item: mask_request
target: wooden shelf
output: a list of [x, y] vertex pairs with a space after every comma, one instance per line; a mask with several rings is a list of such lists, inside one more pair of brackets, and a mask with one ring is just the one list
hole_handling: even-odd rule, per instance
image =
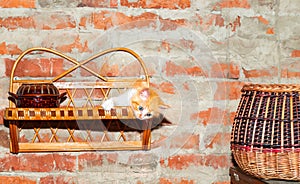
[[[137, 120], [134, 115], [131, 108], [127, 106], [117, 107], [109, 111], [103, 110], [100, 103], [125, 91], [139, 86], [149, 87], [149, 75], [144, 63], [139, 55], [127, 48], [114, 48], [103, 51], [83, 61], [79, 61], [53, 50], [45, 48], [32, 48], [25, 51], [18, 57], [13, 66], [10, 78], [10, 82], [9, 93], [16, 93], [18, 88], [23, 84], [38, 83], [51, 83], [62, 93], [66, 93], [66, 99], [59, 108], [17, 108], [15, 104], [10, 101], [8, 109], [6, 107], [4, 119], [8, 122], [10, 133], [10, 149], [11, 153], [28, 152], [73, 151], [119, 150], [149, 150], [151, 145], [151, 120]], [[28, 53], [32, 57], [36, 56], [32, 52], [37, 52], [36, 57], [40, 57], [44, 51], [62, 59], [69, 68], [55, 76], [32, 77], [28, 76], [22, 77], [16, 76], [16, 70], [18, 65]], [[104, 55], [113, 52], [121, 52], [132, 55], [135, 62], [139, 62], [141, 69], [136, 76], [127, 76], [113, 77], [103, 76], [96, 71], [93, 65], [86, 65], [90, 62]], [[72, 73], [78, 69], [82, 69], [88, 73], [87, 77], [73, 78], [76, 74]], [[134, 122], [135, 127], [130, 127], [131, 124], [123, 123], [126, 121]], [[102, 61], [97, 59], [95, 62]]]
[[142, 146], [141, 142], [139, 141], [132, 141], [120, 142], [114, 141], [116, 142], [110, 142], [94, 143], [96, 142], [88, 143], [83, 143], [85, 142], [77, 143], [34, 143], [36, 144], [28, 143], [20, 143], [19, 146], [19, 152], [37, 152], [68, 151], [80, 151], [84, 150], [86, 151], [107, 150], [140, 150]]
[[132, 110], [128, 107], [118, 107], [109, 111], [104, 110], [100, 107], [76, 108], [70, 107], [62, 108], [6, 108], [5, 113], [5, 119], [8, 120], [82, 120], [105, 119], [135, 119]]

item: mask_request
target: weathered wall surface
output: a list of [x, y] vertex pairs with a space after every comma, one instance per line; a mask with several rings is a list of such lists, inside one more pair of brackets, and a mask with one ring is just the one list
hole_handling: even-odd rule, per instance
[[[0, 75], [1, 126], [0, 131], [0, 181], [6, 183], [117, 183], [160, 183], [164, 184], [175, 183], [229, 183], [228, 169], [231, 165], [230, 144], [231, 123], [237, 106], [242, 85], [247, 82], [272, 83], [298, 83], [300, 75], [300, 20], [300, 0], [174, 0], [170, 1], [144, 0], [70, 0], [63, 1], [44, 0], [0, 1], [0, 62], [1, 66]], [[159, 90], [165, 101], [173, 107], [167, 110], [167, 117], [173, 124], [152, 131], [153, 147], [151, 151], [133, 151], [54, 153], [11, 154], [9, 150], [8, 129], [3, 123], [3, 109], [8, 106], [7, 94], [12, 64], [21, 52], [32, 47], [45, 47], [54, 49], [79, 60], [83, 60], [102, 50], [113, 47], [128, 47], [142, 56], [152, 76], [152, 86]], [[23, 66], [22, 74], [37, 75], [47, 72], [52, 75], [66, 68], [56, 60], [35, 60]], [[114, 61], [104, 66], [103, 72], [112, 75], [132, 72], [132, 67], [121, 67]], [[76, 77], [81, 77], [81, 72]]]

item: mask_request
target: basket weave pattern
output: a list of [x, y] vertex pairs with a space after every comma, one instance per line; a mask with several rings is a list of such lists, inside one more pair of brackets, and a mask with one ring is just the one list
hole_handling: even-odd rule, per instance
[[257, 177], [268, 179], [300, 180], [300, 93], [300, 85], [253, 85], [245, 85], [242, 90], [242, 96], [237, 110], [232, 129], [231, 144], [231, 148], [234, 158], [241, 169]]

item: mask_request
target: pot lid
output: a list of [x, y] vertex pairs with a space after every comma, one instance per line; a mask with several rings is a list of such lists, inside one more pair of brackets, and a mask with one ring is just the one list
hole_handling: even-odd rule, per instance
[[37, 94], [42, 95], [59, 95], [59, 92], [57, 88], [51, 83], [37, 83], [33, 84], [23, 84], [18, 88], [17, 93], [18, 96], [29, 95]]

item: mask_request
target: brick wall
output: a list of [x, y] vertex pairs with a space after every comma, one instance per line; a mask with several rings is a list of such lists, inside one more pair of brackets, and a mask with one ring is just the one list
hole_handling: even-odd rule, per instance
[[[0, 59], [1, 63], [0, 78], [1, 123], [0, 132], [0, 183], [138, 183], [160, 183], [165, 184], [190, 183], [229, 183], [228, 168], [232, 165], [229, 147], [231, 124], [238, 101], [242, 85], [247, 82], [288, 83], [298, 83], [300, 75], [299, 60], [300, 56], [299, 13], [300, 2], [292, 0], [186, 0], [159, 1], [155, 0], [69, 0], [63, 1], [18, 0], [14, 1], [1, 1], [0, 28]], [[7, 95], [9, 80], [12, 64], [21, 52], [29, 48], [37, 46], [51, 48], [80, 60], [87, 58], [104, 49], [121, 46], [131, 48], [143, 57], [152, 76], [151, 81], [153, 87], [160, 91], [166, 102], [172, 106], [165, 114], [172, 124], [152, 131], [153, 147], [150, 151], [75, 152], [71, 153], [37, 153], [12, 155], [9, 151], [8, 129], [3, 123], [3, 110], [8, 104]], [[65, 68], [57, 57], [46, 60], [38, 59], [29, 59], [19, 72], [24, 75], [39, 75], [40, 73], [54, 75]], [[107, 64], [102, 72], [112, 76], [132, 72], [133, 66], [120, 67], [116, 61]], [[85, 74], [78, 73], [77, 78]]]

